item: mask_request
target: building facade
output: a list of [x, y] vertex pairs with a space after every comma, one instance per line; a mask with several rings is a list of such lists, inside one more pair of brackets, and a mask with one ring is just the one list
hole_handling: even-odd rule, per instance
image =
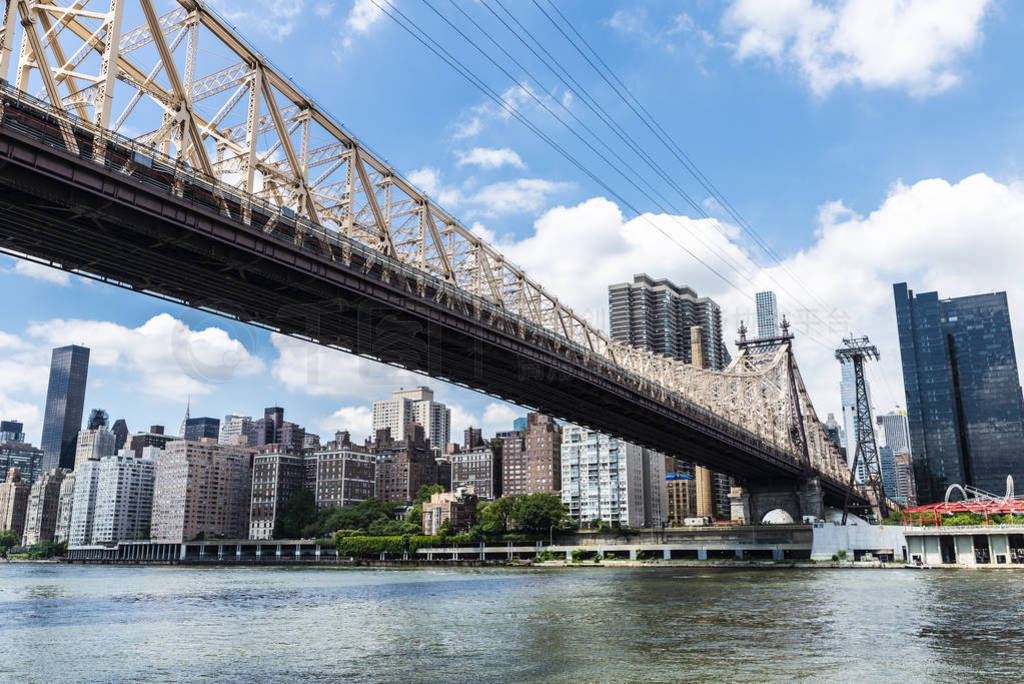
[[151, 534], [151, 520], [156, 469], [161, 453], [154, 447], [149, 447], [144, 453], [142, 458], [136, 458], [132, 450], [124, 449], [118, 454], [105, 457], [99, 461], [96, 486], [95, 509], [93, 515], [92, 544], [113, 544], [122, 540], [149, 539]]
[[68, 471], [58, 468], [42, 475], [32, 484], [28, 499], [22, 545], [30, 546], [45, 542], [50, 542], [54, 540], [56, 530], [61, 486]]
[[295, 492], [302, 489], [305, 483], [305, 462], [301, 454], [291, 452], [280, 445], [271, 445], [253, 456], [253, 462], [249, 528], [248, 539], [265, 540], [274, 538], [274, 530], [278, 517], [282, 515], [289, 498]]
[[30, 491], [30, 485], [22, 479], [18, 467], [8, 468], [6, 480], [0, 484], [0, 529], [11, 529], [21, 538], [24, 532], [27, 507]]
[[372, 407], [372, 422], [374, 433], [383, 429], [389, 429], [392, 440], [401, 441], [406, 439], [405, 426], [411, 423], [418, 423], [423, 427], [431, 448], [438, 456], [450, 440], [451, 411], [445, 404], [434, 401], [434, 392], [427, 387], [421, 386], [407, 389], [403, 388], [393, 392], [390, 399], [374, 401]]
[[100, 460], [87, 460], [75, 468], [75, 481], [70, 512], [70, 522], [67, 535], [68, 547], [92, 544], [93, 523], [95, 514], [98, 477]]
[[438, 466], [432, 450], [428, 446], [423, 427], [417, 423], [410, 423], [404, 428], [405, 440], [392, 441], [388, 437], [388, 429], [381, 430], [373, 449], [377, 458], [376, 487], [377, 497], [385, 501], [406, 505], [410, 504], [421, 486], [439, 483]]
[[98, 459], [115, 454], [116, 436], [103, 425], [95, 429], [88, 429], [80, 431], [76, 444], [74, 467], [76, 471], [85, 461]]
[[764, 291], [755, 293], [756, 314], [757, 324], [757, 335], [761, 338], [777, 337], [780, 333], [778, 321], [778, 310], [776, 294], [772, 291]]
[[478, 503], [478, 498], [472, 488], [461, 487], [451, 492], [434, 493], [422, 506], [422, 526], [424, 535], [438, 535], [446, 520], [451, 531], [456, 534], [468, 531], [474, 522]]
[[59, 543], [67, 542], [69, 538], [73, 506], [76, 475], [74, 470], [66, 474], [60, 488], [60, 492], [58, 502], [57, 520], [54, 535], [54, 541]]
[[188, 441], [198, 441], [204, 439], [209, 439], [218, 440], [220, 433], [220, 420], [212, 417], [190, 417], [185, 422], [184, 435], [184, 439]]
[[564, 427], [561, 448], [562, 483], [561, 497], [570, 514], [581, 526], [599, 520], [623, 527], [644, 527], [644, 515], [643, 448], [589, 429], [574, 425]]
[[53, 349], [52, 354], [43, 425], [41, 447], [44, 454], [41, 470], [47, 472], [57, 467], [74, 468], [77, 437], [81, 430], [90, 351], [85, 347], [72, 345]]
[[262, 448], [272, 445], [277, 444], [289, 451], [297, 453], [301, 452], [305, 439], [305, 430], [297, 424], [283, 420], [284, 409], [280, 407], [269, 407], [265, 409], [264, 418], [254, 421], [253, 428], [254, 441], [249, 442], [251, 446]]
[[502, 496], [502, 441], [495, 440], [493, 445], [479, 445], [450, 454], [448, 458], [451, 465], [451, 489], [471, 488], [480, 500], [492, 501]]
[[912, 456], [919, 501], [928, 503], [940, 500], [949, 484], [967, 484], [988, 492], [1002, 493], [1008, 474], [1018, 482], [1024, 482], [1024, 410], [1006, 293], [1000, 292], [940, 300], [937, 292], [913, 293], [904, 282], [893, 285], [905, 389]]
[[561, 461], [562, 427], [550, 416], [532, 412], [525, 418], [525, 428], [499, 433], [497, 437], [502, 441], [502, 496], [522, 494], [543, 493], [558, 494], [561, 489], [562, 468]]
[[21, 474], [22, 479], [32, 484], [40, 475], [44, 457], [42, 450], [22, 441], [2, 441], [0, 445], [0, 473], [6, 473], [11, 467], [17, 467]]
[[152, 538], [164, 542], [190, 541], [201, 535], [204, 539], [245, 539], [249, 531], [253, 448], [218, 444], [211, 440], [196, 442], [179, 440], [168, 443], [157, 463], [152, 520]]
[[335, 507], [357, 504], [376, 496], [377, 480], [377, 457], [364, 447], [350, 444], [347, 439], [341, 440], [336, 439], [306, 457], [307, 473], [312, 473], [312, 485], [318, 510]]
[[666, 476], [666, 526], [671, 527], [682, 527], [686, 518], [696, 517], [696, 498], [695, 483], [692, 476], [674, 472], [669, 472]]
[[250, 445], [254, 442], [254, 420], [249, 416], [238, 413], [234, 413], [225, 416], [221, 424], [218, 441], [222, 444], [245, 446]]
[[141, 458], [144, 452], [147, 447], [154, 447], [159, 449], [163, 449], [167, 443], [173, 440], [181, 439], [181, 436], [165, 434], [165, 428], [161, 425], [152, 425], [148, 432], [139, 433], [132, 435], [129, 444], [131, 449], [134, 451], [137, 458]]

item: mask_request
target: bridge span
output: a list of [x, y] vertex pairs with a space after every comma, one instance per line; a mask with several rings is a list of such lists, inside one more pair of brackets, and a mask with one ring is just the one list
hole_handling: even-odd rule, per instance
[[[8, 76], [5, 51], [13, 39], [12, 8], [16, 5], [25, 34], [15, 85], [0, 83], [0, 251], [422, 373], [564, 418], [735, 476], [749, 493], [752, 516], [774, 506], [819, 518], [825, 502], [839, 504], [849, 491], [855, 506], [869, 503], [851, 484], [849, 469], [817, 420], [787, 339], [768, 352], [746, 347], [725, 372], [707, 371], [615, 343], [442, 210], [356, 141], [198, 2], [181, 0], [179, 9], [157, 17], [149, 0], [139, 0], [147, 23], [120, 35], [120, 17], [108, 14], [99, 28], [49, 2], [7, 2], [0, 48], [0, 79]], [[100, 80], [79, 90], [65, 65], [51, 65], [38, 32], [58, 20], [98, 61]], [[194, 78], [194, 39], [200, 27], [241, 59], [235, 71]], [[249, 106], [240, 125], [199, 118], [191, 104], [213, 90], [228, 93], [235, 103], [247, 98]], [[153, 131], [132, 140], [114, 131], [145, 97], [160, 108]], [[125, 57], [125, 46], [153, 48], [171, 86], [164, 87]], [[137, 88], [118, 120], [111, 124], [112, 96], [99, 91], [104, 79]], [[257, 131], [277, 133], [272, 152], [256, 150]], [[171, 46], [186, 37], [192, 54], [178, 67]], [[31, 66], [41, 79], [41, 99], [26, 94]], [[309, 129], [331, 135], [333, 143], [311, 150]], [[122, 36], [116, 49], [101, 31]]]

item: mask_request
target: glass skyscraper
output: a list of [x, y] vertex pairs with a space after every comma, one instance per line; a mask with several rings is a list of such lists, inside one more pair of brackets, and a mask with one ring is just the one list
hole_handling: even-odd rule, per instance
[[757, 335], [762, 338], [775, 337], [779, 335], [777, 299], [775, 293], [771, 290], [755, 293], [757, 325]]
[[41, 471], [47, 472], [56, 467], [73, 468], [75, 458], [77, 434], [81, 430], [90, 350], [84, 346], [71, 345], [53, 349], [52, 356], [41, 443], [44, 456]]
[[964, 483], [992, 493], [1003, 493], [1006, 475], [1012, 475], [1016, 482], [1024, 482], [1024, 409], [1005, 291], [940, 300], [936, 292], [914, 294], [904, 282], [893, 285], [905, 386], [912, 456], [920, 504], [941, 500], [948, 485]]

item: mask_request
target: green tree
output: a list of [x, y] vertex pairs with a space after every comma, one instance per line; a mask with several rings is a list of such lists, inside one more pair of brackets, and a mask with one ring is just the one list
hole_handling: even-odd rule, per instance
[[558, 496], [545, 493], [536, 493], [516, 498], [512, 505], [511, 518], [514, 522], [515, 530], [530, 534], [546, 534], [553, 529], [560, 530], [568, 526], [570, 521], [566, 507]]
[[429, 500], [434, 493], [441, 493], [445, 492], [445, 488], [439, 484], [428, 485], [424, 484], [418, 490], [413, 501], [413, 506], [422, 506], [423, 503]]
[[18, 546], [20, 543], [20, 537], [13, 529], [0, 530], [0, 550], [6, 555], [9, 549]]
[[377, 519], [393, 520], [395, 516], [396, 505], [376, 498], [372, 498], [358, 504], [322, 510], [320, 517], [320, 536], [327, 537], [332, 536], [338, 529], [354, 530], [358, 529], [367, 530]]
[[487, 505], [478, 507], [475, 523], [470, 532], [474, 539], [489, 540], [508, 533], [515, 502], [519, 495], [508, 497], [502, 497]]
[[[282, 512], [277, 516], [273, 536], [278, 539], [294, 539], [302, 536], [305, 529], [315, 523], [317, 516], [315, 500], [313, 493], [305, 489], [300, 489], [293, 492], [284, 504]], [[316, 535], [315, 527], [310, 537]]]

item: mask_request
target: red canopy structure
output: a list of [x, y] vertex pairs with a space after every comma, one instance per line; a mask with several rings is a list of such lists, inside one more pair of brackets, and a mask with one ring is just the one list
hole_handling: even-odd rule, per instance
[[904, 525], [915, 525], [920, 526], [929, 525], [942, 526], [942, 516], [963, 513], [970, 513], [983, 514], [985, 518], [985, 524], [989, 526], [989, 516], [995, 514], [1017, 514], [1024, 515], [1024, 498], [977, 498], [951, 502], [947, 501], [902, 510]]

